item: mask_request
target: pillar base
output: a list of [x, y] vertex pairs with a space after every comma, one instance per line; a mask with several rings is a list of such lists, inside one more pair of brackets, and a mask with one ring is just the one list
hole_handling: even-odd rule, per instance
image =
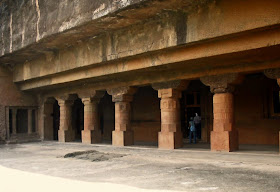
[[158, 148], [163, 149], [172, 149], [181, 148], [183, 145], [182, 133], [180, 132], [159, 132], [158, 137]]
[[58, 141], [61, 142], [69, 142], [74, 140], [74, 135], [73, 131], [67, 130], [58, 130]]
[[101, 131], [99, 130], [83, 130], [82, 133], [82, 143], [87, 144], [101, 143], [102, 139], [101, 135]]
[[134, 135], [133, 131], [113, 131], [112, 134], [112, 145], [117, 146], [126, 146], [133, 145], [134, 143]]
[[236, 131], [228, 131], [218, 132], [212, 131], [211, 134], [211, 151], [224, 151], [228, 152], [235, 151], [239, 149], [238, 134], [238, 132]]

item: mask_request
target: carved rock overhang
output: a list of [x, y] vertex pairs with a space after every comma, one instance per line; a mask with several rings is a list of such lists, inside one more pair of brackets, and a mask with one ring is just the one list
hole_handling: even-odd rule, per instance
[[148, 19], [156, 17], [161, 13], [167, 11], [177, 11], [182, 9], [185, 12], [191, 11], [196, 7], [208, 1], [206, 0], [136, 0], [132, 0], [130, 5], [118, 8], [102, 16], [95, 18], [91, 18], [73, 27], [62, 32], [57, 32], [44, 37], [37, 42], [33, 42], [23, 47], [4, 54], [0, 53], [0, 65], [5, 65], [12, 69], [14, 65], [25, 62], [27, 57], [29, 61], [49, 53], [55, 53], [59, 50], [72, 46], [82, 41], [85, 41], [90, 38], [94, 38], [98, 35], [130, 26], [144, 21]]
[[[113, 87], [120, 86], [128, 86], [149, 85], [153, 83], [183, 79], [197, 79], [203, 76], [230, 73], [244, 73], [261, 72], [266, 69], [271, 68], [280, 68], [280, 54], [279, 56], [280, 42], [268, 47], [266, 43], [274, 40], [269, 37], [270, 32], [279, 34], [280, 30], [276, 28], [269, 30], [262, 30], [252, 33], [242, 33], [235, 36], [231, 36], [203, 41], [196, 44], [195, 43], [147, 53], [122, 59], [96, 65], [92, 68], [89, 67], [77, 69], [63, 73], [17, 83], [21, 90], [30, 91], [44, 91], [48, 92], [59, 89], [70, 90], [74, 87], [90, 87], [94, 86], [96, 89], [103, 90]], [[85, 70], [94, 70], [99, 67], [122, 65], [122, 61], [136, 63], [146, 62], [154, 59], [157, 58], [157, 62], [153, 65], [149, 66], [141, 66], [130, 70], [108, 74], [103, 74], [96, 76], [64, 82], [59, 82], [51, 84], [44, 84], [50, 79], [54, 79], [58, 76], [65, 77], [81, 73]], [[251, 42], [255, 45], [260, 37], [268, 37], [263, 42], [265, 46], [260, 43], [259, 46], [249, 49], [245, 46], [251, 47]], [[215, 47], [226, 46], [224, 52], [215, 52]], [[205, 50], [213, 49], [213, 53], [207, 55]], [[191, 56], [198, 54], [197, 58]], [[244, 41], [250, 37], [247, 43]], [[195, 54], [190, 54], [196, 51]]]

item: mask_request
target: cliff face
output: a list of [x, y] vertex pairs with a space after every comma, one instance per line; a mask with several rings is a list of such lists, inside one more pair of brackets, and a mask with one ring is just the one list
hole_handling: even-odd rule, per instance
[[70, 0], [50, 1], [44, 0], [2, 0], [0, 3], [0, 37], [1, 41], [0, 46], [0, 64], [7, 64], [22, 63], [27, 57], [29, 61], [41, 54], [50, 51], [55, 51], [59, 49], [67, 47], [78, 41], [92, 37], [104, 32], [116, 30], [138, 23], [155, 16], [159, 14], [163, 11], [177, 10], [181, 9], [185, 10], [189, 10], [198, 5], [207, 1], [205, 0], [196, 1], [192, 0], [126, 0]]
[[[1, 25], [0, 30], [0, 37], [1, 41], [0, 46], [0, 56], [18, 51], [20, 49], [27, 47], [36, 42], [44, 41], [44, 39], [54, 35], [63, 33], [76, 27], [84, 25], [92, 21], [97, 20], [103, 17], [127, 8], [128, 7], [146, 1], [144, 0], [94, 0], [96, 1], [88, 0], [62, 0], [58, 1], [36, 0], [2, 0], [0, 3], [0, 21]], [[82, 30], [71, 31], [72, 36], [74, 34], [78, 36], [77, 39], [85, 35], [86, 31]], [[95, 29], [88, 29], [91, 30], [97, 30], [97, 26]], [[51, 47], [52, 43], [49, 47]]]

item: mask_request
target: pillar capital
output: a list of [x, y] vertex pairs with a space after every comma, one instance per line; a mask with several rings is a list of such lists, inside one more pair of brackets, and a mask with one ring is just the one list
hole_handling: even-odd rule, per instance
[[74, 100], [78, 97], [74, 95], [64, 94], [65, 95], [60, 95], [55, 97], [57, 100], [59, 105], [63, 104], [66, 105], [72, 105], [74, 104]]
[[54, 104], [56, 100], [54, 97], [46, 97], [48, 98], [44, 98], [43, 101], [44, 104]]
[[207, 86], [210, 86], [211, 92], [214, 93], [228, 93], [226, 92], [232, 93], [234, 90], [234, 85], [241, 83], [241, 82], [243, 78], [240, 74], [234, 73], [230, 73], [232, 74], [227, 74], [208, 76], [202, 77], [200, 78], [201, 82]]
[[79, 90], [78, 95], [82, 100], [83, 102], [86, 101], [92, 102], [93, 101], [98, 101], [104, 96], [105, 92], [105, 91], [88, 90], [87, 90], [82, 90], [84, 91], [80, 91]]
[[109, 89], [107, 90], [108, 94], [112, 95], [112, 98], [113, 102], [131, 102], [133, 99], [133, 94], [135, 94], [137, 90], [137, 88], [133, 87], [117, 87], [119, 88], [115, 88]]
[[280, 68], [276, 68], [274, 69], [268, 69], [264, 70], [264, 72], [265, 76], [271, 79], [279, 79], [280, 77]]
[[175, 80], [173, 81], [163, 82], [152, 84], [153, 89], [158, 90], [158, 97], [161, 98], [181, 98], [181, 91], [187, 88], [189, 81], [181, 80]]
[[277, 68], [273, 69], [268, 69], [264, 70], [264, 72], [265, 76], [271, 79], [276, 79], [279, 86], [280, 86], [280, 68]]

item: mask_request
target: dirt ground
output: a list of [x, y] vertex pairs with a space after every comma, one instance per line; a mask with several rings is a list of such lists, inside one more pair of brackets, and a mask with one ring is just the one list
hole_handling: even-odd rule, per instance
[[142, 146], [122, 147], [114, 147], [108, 144], [92, 145], [87, 145], [76, 143], [39, 142], [37, 143], [0, 145], [0, 175], [1, 191], [39, 191], [80, 191], [90, 189], [96, 191], [192, 191], [261, 191], [280, 192], [280, 156], [275, 147], [255, 146], [242, 146], [240, 151], [231, 153], [215, 152], [210, 152], [207, 145], [190, 145], [183, 149], [175, 150], [160, 150], [153, 146], [147, 147]]

